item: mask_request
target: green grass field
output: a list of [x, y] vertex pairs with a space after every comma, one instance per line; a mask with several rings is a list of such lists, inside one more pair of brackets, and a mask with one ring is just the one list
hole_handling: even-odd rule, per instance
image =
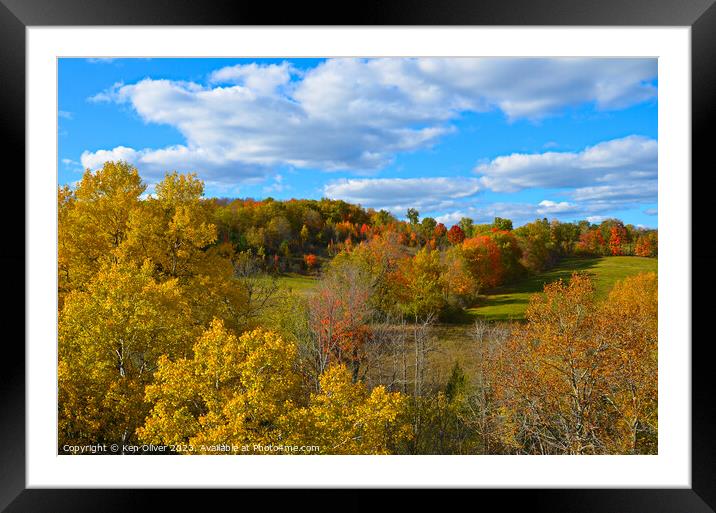
[[542, 291], [545, 284], [561, 279], [568, 279], [574, 271], [586, 272], [593, 277], [598, 297], [605, 297], [616, 282], [630, 275], [646, 272], [657, 272], [658, 260], [653, 258], [649, 258], [625, 256], [615, 257], [577, 258], [564, 259], [552, 269], [543, 273], [530, 277], [518, 283], [498, 288], [483, 297], [478, 305], [466, 311], [472, 319], [495, 320], [520, 320], [524, 318], [524, 313], [531, 295]]
[[[542, 292], [544, 285], [560, 279], [568, 280], [574, 271], [586, 272], [593, 277], [598, 297], [605, 297], [616, 282], [630, 275], [646, 272], [657, 272], [658, 259], [626, 256], [619, 257], [569, 258], [561, 261], [554, 268], [516, 283], [496, 289], [481, 297], [479, 304], [467, 310], [457, 323], [471, 323], [476, 319], [504, 321], [523, 319], [525, 310], [532, 294]], [[291, 273], [278, 276], [278, 282], [283, 289], [291, 290], [299, 294], [306, 294], [317, 285], [317, 277]]]
[[303, 275], [295, 273], [287, 273], [278, 276], [278, 283], [281, 288], [293, 291], [299, 294], [305, 294], [317, 285], [317, 278], [314, 276]]

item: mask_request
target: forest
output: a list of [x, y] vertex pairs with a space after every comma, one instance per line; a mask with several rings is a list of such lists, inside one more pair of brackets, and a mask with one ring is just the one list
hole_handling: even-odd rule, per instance
[[[315, 454], [656, 454], [658, 449], [657, 346], [657, 232], [608, 218], [598, 224], [539, 219], [518, 227], [502, 217], [483, 225], [466, 218], [449, 227], [410, 208], [403, 222], [391, 214], [332, 199], [265, 200], [204, 198], [204, 184], [193, 174], [167, 173], [150, 193], [135, 167], [119, 160], [85, 173], [75, 187], [58, 187], [58, 448], [96, 444], [167, 448], [170, 453], [215, 454], [217, 447], [230, 447], [229, 453], [293, 453], [292, 447], [313, 447]], [[496, 320], [479, 315], [491, 295], [535, 283], [516, 318]], [[614, 263], [630, 269], [607, 282], [597, 270]], [[554, 275], [569, 262], [570, 273]]]

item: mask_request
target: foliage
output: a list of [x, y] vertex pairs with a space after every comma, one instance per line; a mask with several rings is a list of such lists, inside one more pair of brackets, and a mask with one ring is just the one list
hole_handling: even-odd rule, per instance
[[306, 265], [306, 267], [310, 270], [316, 267], [318, 260], [317, 256], [313, 254], [308, 254], [304, 255], [304, 261]]
[[499, 217], [495, 217], [493, 223], [493, 228], [499, 231], [513, 231], [513, 224], [510, 219], [506, 219]]
[[419, 220], [419, 214], [418, 210], [413, 208], [409, 208], [407, 211], [406, 216], [411, 224], [413, 225], [417, 225]]
[[191, 350], [186, 343], [195, 331], [186, 302], [183, 300], [176, 279], [159, 283], [152, 277], [151, 266], [147, 264], [139, 268], [131, 264], [111, 264], [107, 263], [87, 285], [86, 290], [70, 292], [65, 301], [58, 326], [59, 370], [59, 433], [63, 443], [79, 443], [96, 442], [129, 443], [146, 413], [146, 406], [142, 400], [144, 386], [148, 383], [160, 357], [167, 354], [173, 357], [184, 356]]
[[445, 296], [443, 292], [441, 276], [442, 270], [439, 252], [424, 247], [412, 258], [406, 258], [400, 261], [397, 272], [394, 277], [394, 296], [401, 311], [411, 318], [423, 318], [432, 313], [439, 312], [445, 304]]
[[353, 382], [350, 371], [343, 365], [331, 365], [320, 377], [320, 392], [312, 394], [308, 406], [292, 410], [283, 421], [286, 443], [296, 445], [312, 444], [321, 447], [323, 453], [338, 454], [389, 454], [391, 449], [411, 437], [410, 427], [405, 418], [406, 400], [400, 393], [387, 391], [383, 386], [374, 387], [370, 392], [362, 382]]
[[465, 234], [462, 228], [458, 225], [454, 225], [449, 229], [447, 237], [451, 244], [457, 245], [461, 244], [465, 239]]
[[[478, 225], [466, 217], [450, 228], [409, 208], [406, 223], [386, 211], [376, 211], [337, 200], [205, 199], [203, 183], [193, 174], [167, 173], [149, 195], [136, 170], [124, 162], [107, 162], [100, 170], [86, 171], [76, 187], [58, 187], [58, 436], [60, 444], [140, 442], [193, 447], [197, 453], [212, 453], [215, 446], [246, 447], [281, 444], [320, 446], [323, 453], [347, 454], [602, 453], [656, 453], [657, 444], [657, 281], [655, 273], [617, 279], [655, 266], [659, 233], [608, 219], [598, 224], [538, 220], [515, 229], [508, 218]], [[525, 324], [476, 326], [470, 344], [465, 344], [465, 327], [435, 325], [434, 320], [457, 320], [477, 300], [486, 312], [494, 299], [505, 309], [513, 302], [521, 308], [528, 302]], [[436, 350], [449, 329], [461, 329], [460, 352]], [[594, 279], [582, 274], [567, 276], [573, 270], [593, 271]], [[438, 358], [445, 362], [443, 371], [433, 368]]]
[[155, 383], [147, 387], [147, 398], [154, 406], [143, 427], [138, 430], [140, 440], [149, 443], [194, 447], [192, 453], [207, 453], [215, 446], [248, 447], [251, 453], [255, 445], [267, 446], [281, 444], [292, 446], [317, 445], [323, 453], [350, 454], [385, 454], [393, 439], [406, 437], [408, 432], [399, 425], [404, 401], [398, 393], [389, 393], [380, 386], [369, 392], [362, 383], [354, 383], [347, 369], [339, 365], [329, 367], [321, 376], [320, 391], [308, 396], [301, 391], [301, 378], [295, 368], [297, 348], [270, 331], [258, 330], [248, 332], [237, 338], [226, 329], [220, 321], [215, 321], [194, 345], [194, 358], [172, 361], [165, 357], [160, 360]]
[[137, 170], [122, 162], [107, 162], [103, 167], [95, 172], [86, 171], [75, 190], [64, 187], [58, 188], [58, 270], [60, 301], [61, 307], [63, 297], [69, 290], [82, 288], [106, 261], [116, 261], [119, 256], [119, 248], [127, 238], [128, 226], [131, 213], [137, 208], [140, 202], [140, 196], [147, 188], [142, 183]]
[[656, 404], [656, 275], [639, 275], [617, 285], [606, 303], [596, 303], [591, 281], [587, 276], [575, 274], [566, 285], [562, 280], [545, 286], [544, 295], [533, 295], [527, 311], [527, 324], [516, 329], [498, 359], [494, 377], [498, 396], [505, 406], [504, 412], [513, 428], [509, 438], [519, 452], [549, 454], [558, 453], [576, 454], [650, 452], [654, 445], [641, 442], [642, 438], [652, 438], [655, 432]]
[[371, 329], [369, 325], [373, 312], [369, 299], [371, 294], [371, 276], [362, 268], [345, 263], [331, 267], [330, 274], [323, 278], [308, 300], [308, 313], [309, 325], [314, 343], [315, 376], [322, 374], [332, 362], [350, 364], [355, 376], [358, 375], [365, 345], [371, 336]]
[[637, 241], [634, 252], [636, 256], [647, 257], [653, 257], [657, 256], [658, 250], [658, 239], [657, 232], [653, 231], [640, 235]]
[[555, 247], [552, 241], [550, 223], [545, 219], [526, 224], [514, 230], [515, 235], [519, 238], [522, 249], [522, 264], [526, 268], [533, 272], [539, 272], [544, 270], [552, 265], [556, 259], [554, 252]]
[[477, 285], [478, 290], [492, 288], [502, 283], [505, 271], [502, 265], [502, 260], [499, 247], [491, 237], [486, 235], [479, 235], [479, 236], [467, 239], [462, 243], [462, 253], [466, 261], [466, 265], [473, 279]]
[[271, 332], [259, 329], [245, 333], [238, 338], [225, 328], [221, 321], [215, 320], [193, 346], [193, 358], [181, 358], [173, 361], [165, 355], [160, 360], [154, 383], [146, 387], [146, 400], [154, 405], [144, 424], [137, 432], [142, 442], [168, 445], [185, 444], [195, 446], [195, 452], [205, 452], [200, 447], [216, 445], [270, 444], [280, 440], [279, 422], [293, 407], [293, 401], [300, 397], [301, 377], [293, 370], [297, 348]]

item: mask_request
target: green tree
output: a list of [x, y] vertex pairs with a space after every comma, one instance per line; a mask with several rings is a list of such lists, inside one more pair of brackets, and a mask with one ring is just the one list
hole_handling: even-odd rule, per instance
[[495, 217], [492, 226], [498, 230], [503, 231], [512, 231], [513, 227], [513, 222], [509, 219], [504, 219], [499, 217]]
[[415, 225], [414, 226], [418, 224], [419, 220], [419, 214], [418, 210], [413, 208], [409, 208], [407, 211], [406, 217], [407, 217], [410, 223], [410, 224]]
[[459, 222], [458, 225], [464, 234], [466, 238], [472, 237], [473, 233], [472, 228], [474, 223], [473, 219], [466, 217], [462, 217]]

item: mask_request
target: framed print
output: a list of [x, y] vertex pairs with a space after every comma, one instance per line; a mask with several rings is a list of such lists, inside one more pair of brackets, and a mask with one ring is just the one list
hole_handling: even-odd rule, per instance
[[[144, 4], [1, 0], [4, 144], [21, 161], [12, 197], [24, 197], [25, 224], [7, 222], [7, 245], [8, 291], [20, 290], [20, 268], [25, 270], [25, 346], [7, 341], [13, 351], [4, 386], [2, 504], [8, 511], [96, 509], [99, 505], [158, 507], [169, 488], [187, 504], [201, 499], [183, 488], [220, 489], [226, 494], [260, 488], [413, 488], [461, 488], [551, 511], [712, 511], [716, 502], [712, 406], [703, 325], [712, 285], [704, 178], [713, 161], [706, 133], [714, 111], [716, 8], [707, 0], [683, 6], [671, 1], [618, 3], [516, 2], [487, 7], [456, 1], [436, 8], [421, 2], [406, 10], [384, 2], [348, 18], [333, 15], [318, 25], [309, 12], [265, 13], [228, 5]], [[7, 220], [16, 219], [19, 207], [7, 205]]]

